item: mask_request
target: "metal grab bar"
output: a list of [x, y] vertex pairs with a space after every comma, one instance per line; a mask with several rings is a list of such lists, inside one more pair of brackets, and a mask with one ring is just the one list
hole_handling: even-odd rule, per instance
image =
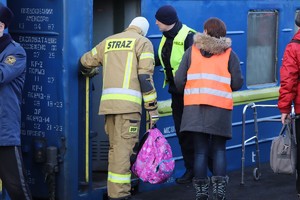
[[[241, 170], [241, 183], [243, 186], [244, 182], [244, 178], [245, 158], [245, 147], [246, 143], [251, 142], [249, 141], [255, 140], [256, 148], [256, 155], [255, 157], [256, 167], [253, 172], [254, 179], [257, 180], [259, 179], [261, 175], [260, 170], [260, 160], [259, 151], [258, 132], [258, 122], [277, 122], [282, 120], [280, 119], [275, 119], [269, 118], [258, 120], [257, 117], [257, 107], [268, 107], [275, 108], [278, 106], [276, 105], [271, 105], [263, 104], [257, 105], [254, 103], [250, 103], [246, 105], [245, 105], [243, 109], [242, 128], [242, 145]], [[254, 129], [255, 134], [254, 136], [247, 139], [245, 139], [246, 121], [246, 112], [248, 108], [252, 108], [253, 109]]]

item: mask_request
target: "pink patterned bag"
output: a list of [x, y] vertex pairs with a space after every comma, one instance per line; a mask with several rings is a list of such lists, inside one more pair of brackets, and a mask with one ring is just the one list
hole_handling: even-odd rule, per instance
[[160, 131], [156, 128], [149, 130], [144, 136], [144, 142], [142, 146], [137, 155], [136, 159], [131, 168], [132, 172], [139, 177], [142, 181], [151, 183], [152, 184], [156, 184], [165, 182], [172, 174], [175, 166], [175, 162], [172, 155], [172, 151], [171, 147], [168, 142]]

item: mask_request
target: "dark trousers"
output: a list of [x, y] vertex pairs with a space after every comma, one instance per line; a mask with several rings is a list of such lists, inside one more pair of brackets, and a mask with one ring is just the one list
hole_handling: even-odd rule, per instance
[[32, 199], [31, 194], [25, 179], [24, 176], [25, 175], [24, 170], [21, 149], [19, 146], [0, 146], [0, 179], [2, 180], [2, 184], [3, 186], [6, 190], [9, 195], [11, 200], [30, 200]]
[[194, 132], [196, 133], [191, 133], [193, 136], [195, 152], [195, 157], [194, 172], [195, 178], [202, 179], [206, 178], [207, 176], [207, 171], [209, 167], [212, 172], [213, 176], [226, 176], [226, 170], [227, 166], [226, 159], [226, 138], [221, 136], [213, 136], [203, 133], [198, 133]]
[[180, 128], [183, 111], [184, 104], [183, 103], [183, 94], [177, 94], [173, 93], [171, 94], [172, 98], [172, 103], [171, 105], [173, 118], [176, 132], [181, 149], [185, 167], [188, 170], [193, 170], [194, 162], [194, 154], [193, 139], [191, 134], [185, 133], [180, 132]]

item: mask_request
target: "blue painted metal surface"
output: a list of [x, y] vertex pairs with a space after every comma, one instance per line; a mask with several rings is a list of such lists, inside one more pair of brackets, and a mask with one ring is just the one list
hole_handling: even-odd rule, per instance
[[79, 151], [79, 147], [84, 149], [84, 119], [82, 114], [84, 107], [84, 79], [78, 78], [78, 60], [83, 53], [91, 48], [92, 28], [92, 8], [93, 4], [92, 0], [56, 1], [29, 1], [20, 0], [8, 2], [8, 6], [15, 12], [14, 22], [9, 30], [13, 38], [23, 46], [27, 53], [27, 73], [24, 91], [24, 104], [22, 108], [22, 141], [25, 163], [30, 186], [34, 197], [41, 198], [47, 198], [50, 189], [45, 180], [51, 171], [44, 157], [46, 147], [52, 146], [58, 148], [57, 168], [55, 172], [55, 192], [58, 199], [78, 199], [81, 195], [83, 200], [86, 193], [92, 193], [91, 182], [84, 183], [84, 188], [79, 183], [84, 182], [85, 168], [84, 164], [85, 158], [84, 150]]
[[[273, 0], [259, 1], [224, 1], [220, 0], [216, 1], [207, 1], [203, 0], [197, 1], [176, 1], [144, 0], [142, 3], [142, 15], [148, 19], [150, 24], [150, 28], [148, 32], [148, 36], [154, 45], [156, 52], [161, 38], [161, 34], [158, 28], [155, 24], [155, 13], [159, 7], [164, 5], [169, 4], [175, 7], [180, 21], [198, 31], [203, 32], [203, 23], [210, 17], [217, 17], [223, 20], [227, 27], [227, 37], [232, 38], [232, 47], [239, 57], [241, 62], [241, 66], [245, 79], [245, 83], [241, 91], [252, 90], [246, 86], [247, 49], [247, 19], [249, 11], [266, 10], [276, 11], [279, 13], [278, 30], [278, 47], [277, 52], [278, 62], [276, 68], [276, 83], [269, 87], [279, 86], [279, 71], [281, 64], [281, 60], [286, 45], [292, 37], [294, 33], [294, 19], [296, 11], [300, 6], [300, 1], [277, 1]], [[228, 170], [235, 170], [241, 167], [242, 118], [243, 108], [247, 103], [236, 105], [233, 112], [233, 138], [227, 142], [228, 162]], [[260, 162], [267, 162], [269, 159], [269, 148], [271, 139], [278, 134], [279, 128], [281, 127], [280, 123], [272, 122], [259, 123], [260, 157]], [[160, 66], [155, 69], [154, 81], [159, 94], [158, 97], [160, 101], [164, 101], [170, 98], [166, 88], [162, 89], [162, 84], [163, 74]], [[254, 165], [255, 159], [255, 145], [253, 142], [248, 144], [246, 149], [245, 162], [247, 166]], [[271, 117], [278, 117], [280, 114], [277, 108], [271, 109], [259, 110], [258, 118]], [[253, 116], [252, 111], [247, 111], [247, 119], [251, 120], [247, 124], [246, 139], [254, 135]], [[173, 126], [172, 118], [169, 112], [169, 116], [165, 116], [161, 121], [164, 121], [158, 126], [162, 130], [168, 129]], [[180, 159], [176, 162], [176, 172], [183, 173], [182, 162]], [[256, 103], [271, 104], [277, 104], [277, 99], [264, 101], [260, 100]], [[176, 142], [173, 144], [175, 155], [181, 155]], [[262, 86], [255, 89], [260, 89], [267, 86]]]
[[[49, 146], [56, 147], [58, 151], [57, 168], [55, 172], [55, 190], [58, 200], [95, 199], [102, 200], [106, 189], [95, 186], [91, 176], [91, 167], [86, 169], [85, 129], [85, 79], [78, 75], [78, 59], [83, 53], [91, 48], [93, 23], [93, 0], [52, 1], [28, 0], [8, 0], [8, 6], [15, 12], [15, 19], [9, 31], [15, 40], [23, 45], [28, 55], [26, 84], [24, 90], [24, 98], [22, 110], [22, 136], [23, 154], [30, 186], [35, 198], [47, 198], [50, 188], [45, 179], [49, 170], [44, 150]], [[238, 53], [240, 59], [244, 77], [246, 77], [247, 55], [247, 18], [249, 10], [277, 10], [279, 14], [278, 31], [278, 42], [277, 57], [282, 58], [285, 46], [291, 38], [294, 32], [294, 17], [296, 10], [300, 8], [299, 0], [229, 1], [212, 1], [208, 0], [192, 1], [187, 0], [181, 1], [141, 0], [141, 14], [149, 20], [150, 26], [148, 33], [149, 39], [153, 42], [156, 53], [161, 36], [159, 30], [155, 24], [155, 12], [162, 5], [171, 4], [175, 7], [182, 22], [198, 31], [202, 31], [203, 22], [210, 17], [219, 17], [227, 24], [228, 37], [232, 38], [234, 51]], [[157, 126], [166, 136], [171, 144], [176, 162], [176, 168], [172, 177], [168, 182], [161, 185], [140, 184], [139, 191], [152, 190], [174, 184], [174, 179], [183, 173], [183, 163], [170, 110], [158, 121]], [[233, 139], [229, 140], [227, 146], [229, 170], [241, 168], [242, 112], [246, 102], [234, 107], [233, 116]], [[261, 153], [260, 161], [266, 163], [269, 159], [269, 148], [272, 137], [277, 134], [280, 124], [264, 123], [258, 125]], [[154, 79], [160, 103], [165, 103], [166, 107], [170, 107], [170, 97], [166, 88], [162, 88], [164, 76], [160, 67], [156, 67]], [[251, 142], [246, 148], [246, 165], [253, 165], [255, 161], [255, 145]], [[251, 137], [254, 133], [253, 114], [251, 110], [247, 114], [247, 125], [246, 138]], [[279, 111], [275, 109], [264, 110], [259, 108], [258, 118], [279, 116]], [[282, 59], [278, 59], [276, 70], [277, 80], [279, 80], [279, 70]], [[266, 104], [276, 104], [276, 99], [258, 102]], [[145, 130], [145, 118], [141, 126], [143, 133]], [[249, 90], [245, 84], [241, 90]], [[87, 169], [89, 176], [86, 181]]]

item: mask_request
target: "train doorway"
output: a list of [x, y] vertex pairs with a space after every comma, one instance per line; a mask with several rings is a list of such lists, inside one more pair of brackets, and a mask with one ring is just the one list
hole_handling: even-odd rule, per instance
[[[123, 31], [129, 24], [133, 18], [140, 15], [141, 11], [141, 2], [136, 0], [121, 1], [101, 0], [94, 0], [93, 13], [93, 37], [92, 46], [96, 45], [105, 38], [113, 34]], [[92, 169], [94, 173], [94, 177], [104, 177], [100, 174], [106, 174], [108, 166], [108, 151], [109, 145], [108, 138], [104, 130], [104, 116], [98, 116], [98, 110], [102, 89], [102, 78], [101, 74], [92, 78], [92, 96], [91, 102], [92, 106], [91, 115], [91, 130], [96, 133], [94, 137], [91, 142], [92, 148]], [[106, 178], [103, 178], [106, 185]]]

